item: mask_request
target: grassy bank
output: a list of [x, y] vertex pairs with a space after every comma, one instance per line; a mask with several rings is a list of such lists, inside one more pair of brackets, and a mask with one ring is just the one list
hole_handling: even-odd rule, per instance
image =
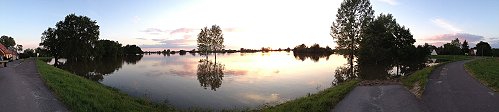
[[45, 82], [48, 87], [57, 95], [59, 100], [63, 102], [71, 111], [78, 112], [90, 112], [113, 111], [144, 111], [148, 112], [153, 111], [175, 111], [174, 109], [166, 104], [160, 104], [152, 103], [148, 101], [131, 97], [116, 90], [98, 83], [70, 73], [61, 69], [49, 65], [42, 61], [37, 59], [37, 66], [39, 71], [42, 78]]
[[480, 80], [483, 84], [488, 86], [496, 91], [499, 91], [499, 58], [481, 58], [483, 59], [479, 59], [466, 63], [465, 66], [466, 70], [472, 74], [475, 78]]
[[266, 108], [260, 110], [258, 111], [271, 112], [323, 112], [328, 111], [332, 108], [338, 103], [356, 86], [359, 81], [360, 80], [351, 80], [338, 85], [319, 92], [320, 93], [312, 94], [312, 95], [300, 98], [290, 101], [286, 102], [282, 104]]
[[402, 84], [406, 87], [414, 94], [418, 97], [421, 97], [422, 93], [423, 92], [428, 81], [429, 76], [433, 70], [439, 66], [446, 64], [447, 63], [442, 63], [437, 65], [428, 67], [425, 68], [417, 71], [412, 74], [402, 78], [401, 80]]

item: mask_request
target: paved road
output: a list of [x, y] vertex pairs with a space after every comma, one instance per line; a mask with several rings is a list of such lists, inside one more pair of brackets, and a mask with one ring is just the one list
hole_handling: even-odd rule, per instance
[[430, 76], [430, 78], [425, 90], [422, 96], [423, 101], [430, 111], [437, 112], [499, 112], [499, 94], [496, 92], [491, 91], [491, 90], [473, 78], [465, 71], [464, 67], [464, 63], [469, 61], [460, 61], [458, 62], [453, 62], [437, 68]]
[[58, 101], [51, 92], [45, 85], [39, 75], [36, 67], [34, 59], [28, 59], [23, 61], [19, 60], [8, 63], [8, 67], [4, 68], [0, 68], [0, 112], [49, 112], [64, 111], [68, 111], [61, 102]]
[[404, 87], [400, 85], [383, 85], [381, 86], [358, 86], [351, 91], [332, 111], [337, 112], [423, 112], [427, 111], [426, 107], [412, 94]]

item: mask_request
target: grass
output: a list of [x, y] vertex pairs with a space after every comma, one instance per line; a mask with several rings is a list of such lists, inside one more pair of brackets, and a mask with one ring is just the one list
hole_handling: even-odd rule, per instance
[[420, 70], [416, 71], [410, 75], [407, 76], [402, 78], [401, 81], [403, 85], [411, 90], [417, 97], [421, 97], [422, 93], [423, 92], [428, 81], [429, 76], [434, 69], [439, 66], [446, 64], [447, 62], [436, 65], [424, 68]]
[[470, 72], [475, 78], [480, 80], [483, 84], [496, 91], [496, 92], [499, 91], [499, 58], [481, 58], [483, 59], [479, 59], [466, 63], [465, 66], [466, 70]]
[[45, 82], [48, 87], [55, 93], [59, 100], [63, 102], [71, 111], [78, 112], [90, 112], [127, 111], [144, 111], [148, 112], [155, 111], [153, 112], [162, 111], [177, 111], [167, 104], [163, 104], [153, 103], [147, 100], [134, 98], [122, 93], [115, 89], [105, 86], [101, 84], [70, 73], [61, 69], [51, 66], [38, 59], [36, 61], [38, 69], [42, 78]]
[[338, 85], [319, 92], [320, 93], [312, 94], [312, 95], [300, 98], [290, 101], [286, 102], [282, 104], [270, 107], [264, 108], [257, 111], [270, 112], [323, 112], [328, 111], [338, 103], [356, 86], [359, 81], [360, 80], [351, 80], [346, 82], [345, 82]]

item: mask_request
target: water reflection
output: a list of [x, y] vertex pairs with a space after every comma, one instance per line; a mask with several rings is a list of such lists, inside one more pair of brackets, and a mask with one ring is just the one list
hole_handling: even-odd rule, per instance
[[318, 62], [320, 58], [325, 58], [327, 62], [327, 59], [328, 61], [331, 54], [325, 54], [327, 53], [322, 54], [306, 53], [295, 53], [297, 52], [293, 53], [293, 54], [295, 58], [295, 59], [299, 60], [304, 61], [308, 58], [315, 62]]
[[203, 86], [205, 90], [207, 87], [211, 87], [211, 90], [216, 91], [216, 89], [220, 87], [221, 86], [224, 75], [224, 73], [225, 65], [224, 65], [220, 63], [210, 61], [212, 60], [204, 59], [200, 59], [199, 62], [197, 72], [197, 78], [202, 88]]
[[128, 55], [124, 56], [123, 60], [128, 64], [135, 64], [141, 60], [143, 56], [144, 55]]
[[55, 62], [54, 66], [65, 70], [70, 71], [75, 74], [86, 78], [95, 81], [102, 81], [105, 75], [111, 74], [120, 69], [124, 63], [131, 64], [135, 64], [141, 60], [143, 56], [144, 55], [130, 55], [122, 57], [105, 58], [93, 60], [82, 60], [78, 61], [72, 60], [67, 60], [64, 62]]

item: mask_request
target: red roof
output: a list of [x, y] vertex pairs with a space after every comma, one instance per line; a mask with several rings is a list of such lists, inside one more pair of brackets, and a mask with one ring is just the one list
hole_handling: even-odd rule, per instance
[[0, 53], [5, 54], [11, 54], [13, 53], [2, 44], [0, 44]]

